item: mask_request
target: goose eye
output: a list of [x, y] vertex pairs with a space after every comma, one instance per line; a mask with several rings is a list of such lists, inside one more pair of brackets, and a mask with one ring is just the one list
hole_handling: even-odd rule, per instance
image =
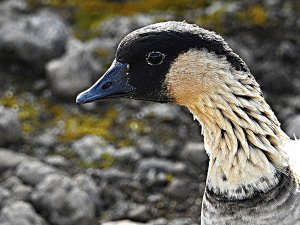
[[149, 65], [158, 65], [162, 63], [164, 58], [165, 58], [165, 54], [161, 53], [162, 52], [154, 51], [156, 52], [151, 52], [147, 54], [146, 60]]

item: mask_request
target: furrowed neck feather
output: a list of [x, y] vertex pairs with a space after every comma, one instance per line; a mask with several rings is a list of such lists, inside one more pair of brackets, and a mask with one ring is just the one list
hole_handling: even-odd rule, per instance
[[242, 199], [253, 196], [256, 191], [268, 191], [278, 183], [277, 170], [284, 171], [288, 166], [288, 159], [282, 148], [289, 139], [281, 129], [280, 124], [270, 107], [264, 99], [258, 84], [249, 72], [237, 71], [223, 58], [207, 51], [191, 50], [178, 57], [170, 68], [166, 81], [168, 90], [178, 103], [187, 106], [194, 116], [201, 123], [204, 137], [205, 147], [210, 159], [207, 182], [207, 189], [229, 198]]

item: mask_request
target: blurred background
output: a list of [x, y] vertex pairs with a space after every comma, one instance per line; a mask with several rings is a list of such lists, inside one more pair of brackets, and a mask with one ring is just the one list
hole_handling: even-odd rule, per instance
[[285, 131], [292, 137], [300, 135], [300, 1], [292, 0], [246, 0], [240, 1], [176, 0], [0, 0], [0, 225], [135, 225], [139, 224], [156, 225], [199, 225], [202, 199], [205, 183], [208, 158], [205, 153], [200, 128], [186, 109], [177, 106], [122, 99], [90, 103], [80, 107], [75, 105], [76, 94], [88, 87], [101, 76], [111, 63], [118, 43], [130, 31], [156, 22], [174, 20], [191, 22], [221, 34], [229, 44], [245, 61], [261, 86], [265, 97], [279, 118]]

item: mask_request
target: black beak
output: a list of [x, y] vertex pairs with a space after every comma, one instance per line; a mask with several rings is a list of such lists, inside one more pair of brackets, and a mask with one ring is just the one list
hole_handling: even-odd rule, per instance
[[128, 79], [127, 77], [129, 69], [129, 65], [125, 63], [120, 63], [115, 60], [110, 67], [106, 72], [93, 86], [79, 94], [76, 99], [76, 104], [80, 105], [85, 103], [90, 102], [101, 99], [111, 98], [124, 97], [130, 97], [130, 95], [134, 89], [131, 85], [128, 84]]

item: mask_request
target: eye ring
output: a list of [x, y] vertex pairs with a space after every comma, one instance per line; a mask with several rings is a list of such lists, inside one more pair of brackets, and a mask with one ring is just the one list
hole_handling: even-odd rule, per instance
[[158, 51], [151, 51], [153, 52], [149, 52], [146, 56], [146, 62], [150, 65], [160, 65], [163, 61], [166, 56], [166, 55]]

